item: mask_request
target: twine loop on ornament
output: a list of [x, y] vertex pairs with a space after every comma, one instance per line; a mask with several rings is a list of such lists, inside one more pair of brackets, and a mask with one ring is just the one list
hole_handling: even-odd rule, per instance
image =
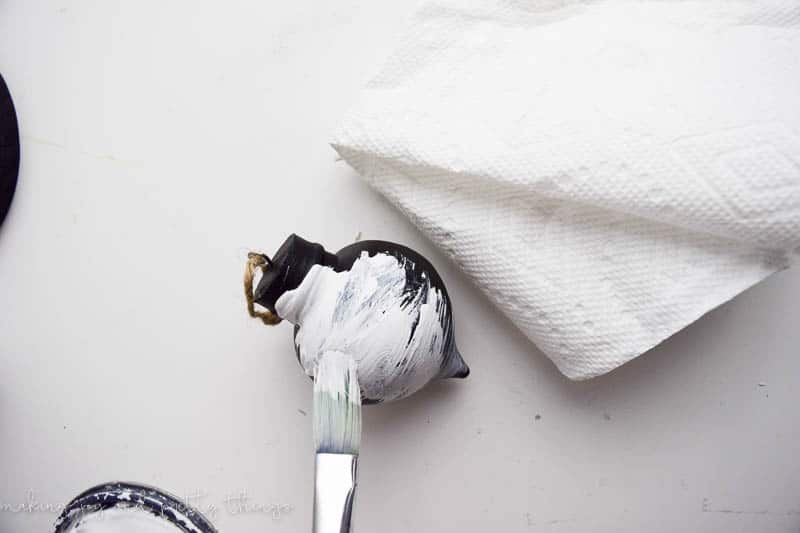
[[275, 314], [268, 310], [259, 310], [255, 308], [253, 285], [256, 270], [260, 269], [263, 274], [271, 264], [270, 260], [266, 255], [253, 252], [249, 252], [244, 274], [244, 289], [248, 313], [251, 317], [261, 319], [265, 325], [275, 325], [281, 322], [281, 318]]

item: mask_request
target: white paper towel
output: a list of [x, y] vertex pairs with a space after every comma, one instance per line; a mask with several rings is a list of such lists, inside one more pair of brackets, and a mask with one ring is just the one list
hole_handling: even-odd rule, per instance
[[487, 294], [570, 379], [598, 376], [634, 358], [720, 304], [790, 263], [800, 247], [800, 2], [796, 0], [595, 0], [461, 0], [429, 2], [422, 7], [402, 45], [364, 91], [362, 100], [335, 135], [334, 146], [344, 159], [402, 210], [475, 279]]

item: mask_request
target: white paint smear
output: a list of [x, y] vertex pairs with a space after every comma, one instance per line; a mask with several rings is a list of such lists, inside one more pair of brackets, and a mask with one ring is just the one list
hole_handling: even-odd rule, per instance
[[70, 531], [77, 533], [175, 533], [180, 531], [177, 526], [144, 510], [131, 507], [121, 508], [117, 507], [89, 514], [82, 518]]
[[318, 265], [312, 267], [299, 287], [282, 295], [276, 303], [276, 312], [283, 318], [300, 326], [295, 340], [299, 350], [301, 364], [308, 375], [312, 375], [321, 354], [327, 351], [338, 351], [349, 355], [357, 362], [359, 383], [365, 398], [388, 401], [405, 397], [415, 392], [439, 374], [447, 332], [441, 324], [447, 305], [441, 292], [430, 285], [428, 277], [423, 285], [411, 291], [407, 290], [405, 265], [393, 256], [385, 254], [370, 256], [363, 251], [349, 271], [340, 272]]

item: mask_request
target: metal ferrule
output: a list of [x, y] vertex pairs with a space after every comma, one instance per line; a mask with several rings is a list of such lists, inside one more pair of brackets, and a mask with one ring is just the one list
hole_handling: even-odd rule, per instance
[[322, 453], [317, 453], [315, 467], [315, 483], [313, 533], [349, 533], [351, 529], [351, 516], [355, 497], [357, 466], [357, 456], [348, 454]]

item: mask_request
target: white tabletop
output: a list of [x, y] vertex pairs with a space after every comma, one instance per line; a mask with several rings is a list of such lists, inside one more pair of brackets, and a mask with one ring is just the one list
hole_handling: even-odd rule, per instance
[[291, 231], [335, 250], [362, 236], [406, 243], [430, 258], [445, 279], [455, 307], [457, 341], [473, 372], [466, 381], [441, 382], [402, 402], [366, 408], [356, 523], [358, 531], [558, 532], [797, 531], [800, 526], [800, 431], [797, 408], [800, 397], [800, 270], [782, 272], [709, 314], [651, 352], [603, 378], [571, 383], [505, 319], [453, 264], [336, 157], [327, 143], [332, 129], [391, 48], [414, 4], [384, 0], [326, 2], [142, 2], [17, 0], [0, 3], [0, 70], [16, 99], [22, 138], [22, 163], [17, 196], [0, 234], [0, 430], [4, 436], [0, 451], [0, 531], [48, 531], [57, 506], [93, 484], [118, 479], [156, 485], [192, 501], [224, 532], [309, 531], [313, 465], [310, 428], [311, 386], [294, 359], [290, 324], [269, 328], [246, 316], [240, 282], [248, 249], [272, 252]]

